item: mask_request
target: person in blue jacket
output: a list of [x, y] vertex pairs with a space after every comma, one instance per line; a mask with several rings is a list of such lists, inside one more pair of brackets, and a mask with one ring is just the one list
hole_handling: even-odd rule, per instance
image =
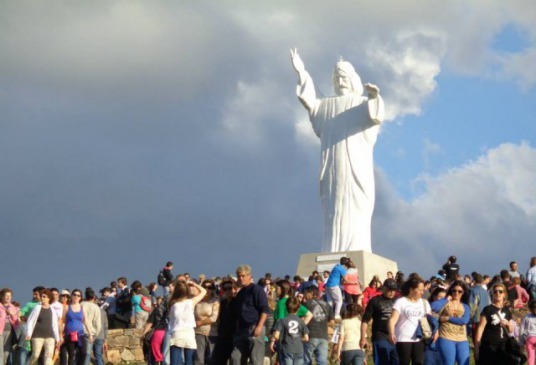
[[440, 352], [437, 344], [437, 340], [435, 335], [439, 328], [439, 322], [438, 313], [433, 310], [434, 306], [433, 303], [446, 297], [446, 289], [440, 287], [436, 287], [432, 292], [429, 301], [432, 308], [432, 314], [427, 316], [433, 331], [433, 338], [436, 340], [432, 340], [425, 344], [425, 352], [424, 365], [443, 365]]
[[431, 304], [432, 311], [439, 313], [439, 336], [437, 343], [441, 356], [444, 365], [453, 365], [456, 363], [459, 365], [469, 365], [470, 352], [467, 334], [467, 325], [470, 319], [470, 309], [467, 303], [469, 292], [464, 283], [459, 280], [455, 280], [451, 284], [447, 291], [447, 297], [443, 299], [436, 301]]

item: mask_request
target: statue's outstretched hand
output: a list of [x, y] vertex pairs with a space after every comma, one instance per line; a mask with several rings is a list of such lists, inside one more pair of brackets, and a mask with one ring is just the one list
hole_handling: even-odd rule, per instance
[[295, 48], [290, 50], [292, 64], [297, 73], [301, 73], [305, 71], [305, 67], [303, 62], [300, 56], [299, 56], [297, 48]]
[[367, 89], [368, 97], [371, 98], [375, 98], [379, 95], [380, 91], [379, 87], [376, 85], [368, 83], [364, 84], [366, 91]]

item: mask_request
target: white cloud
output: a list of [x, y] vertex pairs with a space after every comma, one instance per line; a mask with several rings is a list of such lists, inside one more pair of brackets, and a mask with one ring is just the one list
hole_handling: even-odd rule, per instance
[[[252, 5], [244, 1], [231, 7], [212, 2], [198, 2], [196, 6], [158, 2], [117, 1], [99, 5], [83, 2], [57, 3], [38, 5], [24, 1], [1, 5], [6, 21], [0, 23], [0, 49], [5, 56], [1, 72], [17, 81], [17, 76], [34, 80], [46, 80], [50, 84], [83, 93], [88, 90], [108, 96], [133, 98], [136, 92], [189, 101], [204, 95], [222, 78], [236, 80], [260, 71], [276, 80], [279, 92], [288, 88], [288, 77], [291, 73], [287, 50], [297, 45], [305, 56], [305, 60], [319, 86], [331, 94], [330, 72], [334, 61], [341, 55], [353, 62], [364, 80], [379, 84], [388, 102], [387, 114], [389, 120], [408, 114], [417, 115], [422, 112], [423, 103], [435, 92], [437, 75], [441, 72], [443, 63], [448, 62], [453, 72], [467, 72], [484, 77], [499, 62], [501, 74], [519, 81], [524, 88], [533, 87], [536, 77], [533, 69], [536, 22], [530, 11], [535, 5], [530, 1], [474, 3], [454, 1], [438, 5], [425, 3], [403, 4], [393, 0], [377, 5], [358, 3], [335, 4], [319, 2], [274, 2]], [[525, 51], [500, 58], [489, 48], [494, 37], [506, 24], [517, 23], [526, 30], [531, 46]], [[338, 10], [337, 16], [326, 17], [327, 12]]]
[[[421, 114], [426, 101], [437, 91], [437, 76], [447, 68], [452, 73], [468, 73], [477, 77], [498, 76], [488, 70], [499, 67], [499, 76], [516, 80], [526, 89], [534, 86], [533, 64], [535, 36], [534, 1], [482, 2], [451, 1], [445, 2], [344, 2], [302, 1], [238, 2], [232, 5], [212, 1], [178, 2], [116, 0], [111, 2], [63, 1], [22, 1], [0, 2], [0, 76], [5, 86], [2, 100], [2, 135], [3, 200], [10, 203], [3, 216], [2, 243], [16, 246], [7, 272], [24, 262], [40, 262], [31, 247], [56, 239], [58, 247], [71, 246], [70, 255], [80, 255], [72, 241], [61, 239], [60, 226], [88, 235], [78, 242], [104, 242], [112, 253], [106, 257], [115, 266], [128, 267], [137, 259], [146, 259], [146, 245], [159, 240], [158, 253], [166, 256], [176, 242], [215, 245], [222, 254], [234, 250], [247, 259], [267, 261], [265, 265], [293, 265], [290, 253], [282, 264], [276, 254], [291, 246], [296, 253], [310, 248], [320, 234], [320, 202], [317, 195], [318, 143], [304, 110], [294, 95], [296, 79], [290, 64], [288, 48], [298, 47], [318, 87], [331, 94], [331, 69], [340, 54], [353, 63], [365, 82], [378, 83], [385, 98], [389, 118]], [[376, 234], [379, 250], [403, 263], [414, 262], [416, 254], [425, 267], [437, 266], [444, 256], [457, 252], [468, 261], [477, 253], [480, 265], [497, 264], [497, 253], [508, 256], [501, 246], [514, 240], [522, 254], [529, 251], [527, 237], [534, 238], [534, 150], [527, 144], [501, 146], [486, 153], [481, 159], [436, 177], [422, 178], [423, 194], [411, 203], [400, 200], [379, 172]], [[527, 32], [529, 43], [524, 51], [498, 57], [489, 45], [506, 24], [517, 23]], [[101, 221], [84, 211], [90, 207], [96, 216], [107, 210], [120, 222]], [[273, 255], [269, 260], [257, 252], [260, 245]], [[398, 152], [410, 159], [410, 146]], [[229, 264], [216, 256], [217, 265]], [[42, 217], [53, 217], [57, 225]], [[26, 279], [30, 287], [35, 276]], [[99, 272], [102, 278], [113, 273]], [[492, 253], [488, 246], [500, 247]]]
[[385, 85], [384, 90], [386, 102], [388, 106], [386, 117], [388, 121], [407, 114], [419, 115], [424, 101], [433, 93], [437, 85], [435, 78], [439, 73], [441, 59], [445, 52], [445, 40], [441, 34], [434, 32], [404, 32], [396, 35], [391, 41], [384, 44], [373, 42], [367, 49], [366, 59], [378, 69], [377, 74], [382, 76], [379, 82]]
[[518, 53], [503, 55], [498, 57], [498, 61], [502, 68], [501, 71], [505, 78], [512, 79], [524, 90], [530, 89], [536, 86], [536, 47], [533, 47]]
[[533, 255], [533, 238], [536, 233], [536, 200], [533, 195], [536, 184], [536, 149], [524, 142], [518, 145], [506, 143], [490, 150], [475, 161], [437, 176], [424, 178], [425, 189], [422, 195], [410, 202], [405, 202], [396, 197], [382, 173], [378, 173], [378, 193], [381, 197], [376, 211], [373, 236], [383, 254], [404, 263], [415, 262], [416, 257], [426, 256], [418, 270], [430, 274], [437, 270], [445, 259], [452, 253], [460, 257], [464, 273], [475, 270], [493, 273], [513, 259], [523, 262], [527, 255]]
[[221, 124], [226, 135], [231, 141], [247, 146], [252, 149], [256, 149], [263, 146], [263, 142], [269, 142], [267, 136], [271, 133], [267, 132], [274, 129], [274, 124], [280, 125], [291, 130], [292, 118], [289, 118], [292, 108], [291, 103], [298, 100], [291, 100], [279, 94], [279, 86], [274, 80], [266, 78], [262, 78], [255, 82], [250, 82], [240, 81], [237, 83], [234, 96], [228, 99], [227, 104], [223, 108]]

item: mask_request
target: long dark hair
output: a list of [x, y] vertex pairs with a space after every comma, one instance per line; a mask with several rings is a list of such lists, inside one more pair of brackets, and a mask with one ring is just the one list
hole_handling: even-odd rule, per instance
[[282, 279], [283, 280], [278, 280], [275, 285], [281, 289], [281, 294], [279, 299], [283, 298], [286, 296], [291, 294], [291, 288], [290, 284], [288, 280]]
[[403, 296], [408, 296], [410, 293], [411, 289], [417, 289], [420, 284], [424, 284], [424, 281], [419, 277], [412, 277], [403, 283], [401, 290]]
[[208, 280], [203, 281], [202, 287], [206, 289], [207, 293], [206, 292], [205, 299], [211, 300], [215, 295], [215, 290], [216, 288], [214, 280], [210, 279], [206, 279]]
[[400, 271], [399, 271], [396, 273], [395, 280], [399, 289], [403, 289], [402, 288], [405, 282], [404, 279], [404, 273]]
[[441, 287], [436, 287], [432, 292], [429, 301], [431, 303], [439, 299], [437, 299], [437, 298], [440, 293], [446, 293], [446, 289], [445, 289]]
[[461, 287], [464, 291], [460, 300], [463, 303], [468, 304], [469, 300], [469, 297], [470, 293], [468, 288], [463, 281], [459, 280], [454, 280], [450, 285], [447, 291], [447, 296], [452, 296], [452, 292], [454, 287]]

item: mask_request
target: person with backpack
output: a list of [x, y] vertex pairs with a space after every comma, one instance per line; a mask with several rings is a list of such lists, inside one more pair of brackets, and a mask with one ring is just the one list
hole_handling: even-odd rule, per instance
[[131, 299], [134, 312], [135, 324], [135, 328], [139, 329], [144, 328], [150, 313], [152, 310], [152, 301], [149, 292], [147, 288], [142, 286], [142, 287], [137, 288], [136, 293]]
[[169, 262], [167, 262], [165, 267], [160, 271], [157, 278], [157, 282], [163, 289], [164, 296], [167, 296], [170, 292], [169, 284], [171, 283], [173, 279], [173, 275], [171, 271], [173, 268], [173, 264], [170, 260]]

